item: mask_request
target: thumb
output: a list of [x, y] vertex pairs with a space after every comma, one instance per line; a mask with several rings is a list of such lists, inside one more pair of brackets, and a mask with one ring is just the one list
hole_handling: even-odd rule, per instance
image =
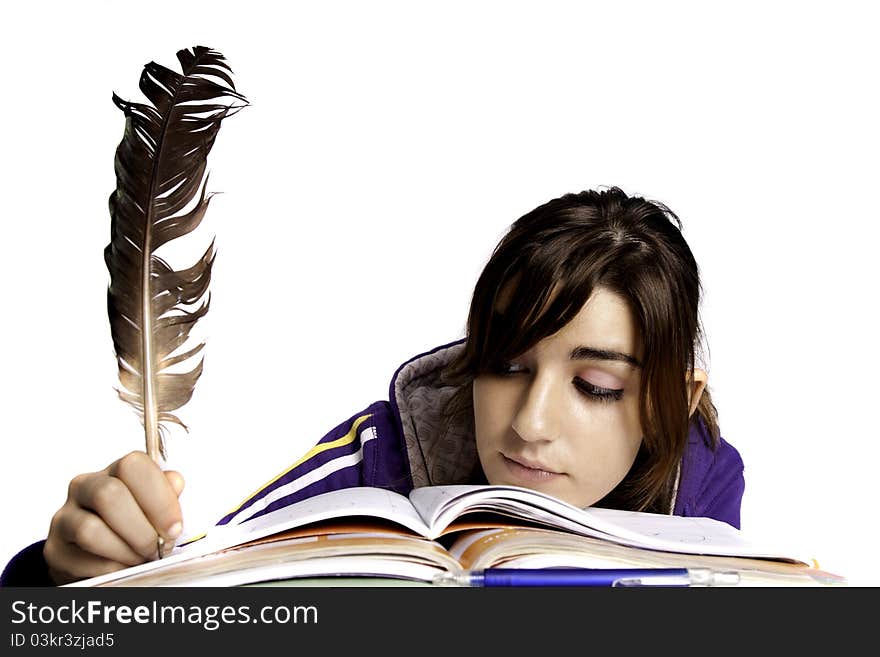
[[184, 489], [185, 483], [183, 476], [177, 471], [170, 470], [163, 472], [177, 495], [179, 496]]

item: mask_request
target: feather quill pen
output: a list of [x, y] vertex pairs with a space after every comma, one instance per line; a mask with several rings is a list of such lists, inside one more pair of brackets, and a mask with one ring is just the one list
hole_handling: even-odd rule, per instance
[[202, 370], [203, 358], [186, 372], [169, 371], [175, 364], [187, 369], [206, 343], [187, 349], [185, 344], [195, 323], [208, 312], [210, 297], [208, 289], [215, 252], [213, 242], [193, 266], [177, 271], [155, 253], [161, 246], [198, 228], [208, 207], [206, 163], [222, 120], [246, 106], [246, 98], [235, 90], [230, 68], [221, 53], [202, 46], [177, 51], [182, 75], [153, 62], [145, 65], [138, 86], [152, 105], [125, 101], [113, 93], [113, 101], [126, 116], [124, 135], [115, 153], [116, 188], [110, 197], [111, 237], [103, 255], [111, 277], [108, 289], [108, 311], [120, 382], [119, 397], [137, 410], [144, 425], [147, 453], [155, 461], [166, 457], [165, 436], [168, 422], [187, 428], [173, 412], [189, 401]]

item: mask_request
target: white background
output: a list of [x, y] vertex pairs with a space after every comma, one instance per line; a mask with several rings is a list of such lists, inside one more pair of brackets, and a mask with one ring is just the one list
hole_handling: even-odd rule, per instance
[[177, 70], [176, 50], [203, 43], [224, 52], [252, 106], [225, 122], [209, 161], [214, 199], [198, 235], [218, 238], [211, 311], [199, 326], [207, 340], [205, 370], [192, 401], [179, 412], [192, 432], [171, 437], [171, 463], [188, 478], [183, 499], [188, 529], [215, 517], [296, 458], [330, 428], [387, 393], [387, 383], [400, 361], [462, 334], [471, 288], [497, 239], [517, 216], [562, 193], [609, 184], [665, 202], [683, 218], [685, 235], [702, 267], [710, 380], [725, 437], [739, 449], [747, 466], [742, 528], [755, 538], [785, 541], [856, 584], [877, 585], [877, 464], [875, 305], [878, 165], [877, 21], [866, 3], [740, 2], [725, 9], [699, 2], [531, 3], [300, 3], [152, 3], [140, 13], [132, 2], [20, 3], [4, 12], [3, 101], [0, 105], [3, 228], [0, 234], [2, 467], [0, 563], [45, 533], [73, 475], [100, 468], [143, 443], [135, 415], [115, 396], [116, 372], [105, 307], [107, 276], [101, 253], [109, 237], [108, 197], [115, 185], [113, 154], [124, 126], [110, 93], [142, 101], [137, 83], [143, 64], [152, 59]]

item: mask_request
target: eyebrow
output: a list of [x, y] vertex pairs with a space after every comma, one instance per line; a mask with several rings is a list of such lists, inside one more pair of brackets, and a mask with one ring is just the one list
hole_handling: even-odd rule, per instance
[[634, 357], [624, 353], [615, 351], [582, 346], [579, 346], [572, 350], [570, 357], [571, 360], [598, 360], [617, 361], [624, 362], [638, 368], [642, 368], [642, 364]]

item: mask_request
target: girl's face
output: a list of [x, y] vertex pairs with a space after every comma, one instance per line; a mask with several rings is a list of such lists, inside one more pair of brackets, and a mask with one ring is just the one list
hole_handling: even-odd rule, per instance
[[640, 380], [640, 337], [628, 306], [622, 296], [598, 287], [575, 317], [558, 332], [546, 338], [498, 372], [477, 377], [473, 387], [476, 442], [481, 465], [489, 483], [517, 485], [545, 492], [579, 507], [590, 506], [604, 497], [624, 478], [634, 461], [642, 439], [638, 404]]

